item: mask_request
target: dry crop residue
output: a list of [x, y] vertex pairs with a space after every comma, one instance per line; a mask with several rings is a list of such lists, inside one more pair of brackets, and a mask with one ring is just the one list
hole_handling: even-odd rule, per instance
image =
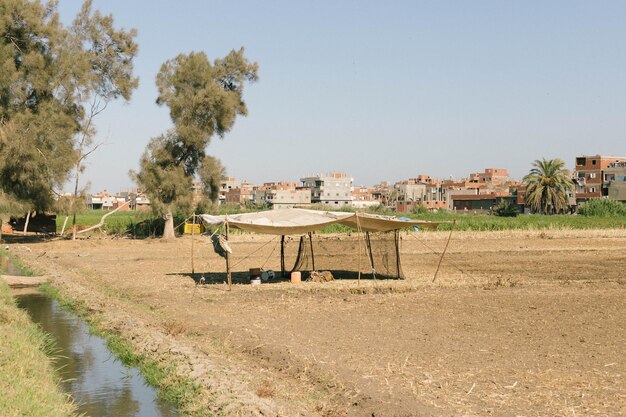
[[[225, 262], [212, 252], [209, 240], [195, 238], [195, 279], [205, 272], [210, 284], [197, 286], [191, 275], [191, 238], [185, 237], [172, 242], [92, 239], [80, 242], [61, 241], [30, 244], [32, 252], [24, 251], [19, 255], [37, 270], [49, 274], [63, 290], [92, 303], [125, 333], [150, 340], [145, 349], [170, 358], [174, 354], [193, 359], [183, 372], [201, 381], [219, 404], [237, 404], [230, 410], [241, 414], [393, 416], [433, 415], [621, 415], [625, 414], [626, 388], [624, 383], [626, 342], [626, 231], [587, 231], [455, 233], [435, 283], [431, 282], [448, 234], [436, 233], [403, 236], [401, 250], [406, 281], [338, 280], [328, 283], [235, 285], [230, 293], [222, 282]], [[252, 267], [281, 268], [272, 243], [260, 249], [270, 238], [244, 235], [230, 239], [239, 276]]]

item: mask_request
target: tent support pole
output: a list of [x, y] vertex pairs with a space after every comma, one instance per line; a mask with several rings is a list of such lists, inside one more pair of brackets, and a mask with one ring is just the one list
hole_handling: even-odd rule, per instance
[[399, 230], [395, 230], [394, 233], [394, 243], [396, 254], [396, 258], [397, 278], [399, 279], [403, 279], [401, 268], [400, 251], [400, 234]]
[[[226, 250], [226, 267], [228, 286], [228, 290], [231, 291], [232, 287], [232, 277], [230, 265], [230, 255]], [[226, 239], [228, 242], [229, 236], [229, 224], [227, 220], [225, 223], [225, 233]]]
[[449, 236], [441, 256], [435, 273], [432, 282], [434, 283], [437, 277], [443, 258], [446, 252], [451, 239], [452, 233], [456, 222], [456, 218], [452, 224]]
[[361, 251], [362, 253], [361, 247], [362, 231], [360, 225], [358, 213], [357, 211], [356, 216], [357, 229], [358, 249], [358, 286], [360, 286], [361, 276]]
[[281, 234], [281, 242], [280, 240], [281, 250], [280, 254], [281, 258], [281, 276], [284, 278], [286, 276], [285, 265], [285, 259], [284, 255], [285, 245], [285, 236]]
[[376, 275], [373, 256], [371, 243], [370, 234], [369, 232], [365, 232], [366, 240], [366, 248], [368, 252], [368, 255], [370, 263], [371, 272], [374, 280], [376, 280]]
[[315, 271], [315, 261], [313, 248], [312, 237], [312, 232], [310, 232], [308, 233], [309, 237], [310, 246], [311, 254], [312, 266], [312, 270]]
[[195, 272], [194, 265], [194, 250], [195, 230], [195, 212], [192, 216], [192, 232], [191, 251], [191, 260], [192, 276]]

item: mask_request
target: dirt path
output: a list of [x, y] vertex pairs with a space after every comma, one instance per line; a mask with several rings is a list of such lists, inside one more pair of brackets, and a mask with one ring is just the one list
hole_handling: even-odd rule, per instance
[[[31, 251], [15, 249], [26, 262], [49, 276], [66, 292], [86, 300], [95, 312], [105, 315], [116, 330], [134, 335], [141, 349], [169, 360], [173, 357], [185, 357], [180, 370], [203, 381], [215, 409], [230, 407], [224, 415], [347, 415], [364, 416], [513, 415], [536, 416], [626, 415], [625, 356], [626, 344], [626, 231], [601, 231], [456, 233], [435, 284], [431, 283], [447, 233], [432, 233], [402, 238], [404, 281], [337, 281], [325, 284], [304, 283], [296, 287], [287, 283], [254, 286], [236, 285], [230, 293], [222, 283], [197, 286], [190, 273], [191, 238], [181, 238], [174, 242], [118, 240], [63, 241], [29, 244]], [[278, 259], [268, 258], [273, 248], [264, 237], [235, 236], [231, 241], [236, 257], [258, 251], [237, 266], [238, 272], [267, 263], [264, 267], [279, 270]], [[215, 255], [206, 241], [196, 241], [195, 272], [223, 272], [223, 260]]]

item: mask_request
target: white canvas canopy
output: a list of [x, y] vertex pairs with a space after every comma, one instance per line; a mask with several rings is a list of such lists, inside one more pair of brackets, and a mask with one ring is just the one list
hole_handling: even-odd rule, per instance
[[328, 211], [319, 211], [294, 208], [290, 209], [271, 210], [259, 212], [230, 215], [215, 216], [204, 214], [200, 216], [205, 223], [211, 225], [220, 225], [227, 222], [231, 226], [250, 232], [275, 235], [291, 235], [304, 234], [315, 231], [332, 224], [341, 224], [366, 232], [384, 232], [398, 230], [414, 226], [434, 229], [441, 223], [401, 219], [396, 217], [359, 213]]

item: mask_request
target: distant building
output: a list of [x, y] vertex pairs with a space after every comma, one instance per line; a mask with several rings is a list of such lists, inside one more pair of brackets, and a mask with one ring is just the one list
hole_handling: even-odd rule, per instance
[[377, 206], [381, 204], [381, 200], [378, 200], [374, 197], [375, 189], [371, 187], [359, 186], [353, 187], [352, 196], [352, 206], [356, 208], [365, 208]]
[[372, 198], [377, 201], [386, 206], [388, 205], [389, 195], [390, 195], [390, 191], [393, 187], [386, 182], [382, 182], [379, 184], [377, 184], [372, 187]]
[[316, 204], [323, 204], [335, 208], [347, 207], [352, 205], [353, 178], [343, 173], [328, 173], [330, 174], [312, 176], [301, 178], [302, 187], [310, 189], [311, 197], [311, 203]]
[[626, 202], [626, 162], [616, 162], [604, 171], [603, 178], [607, 187], [607, 194], [608, 198], [618, 201]]
[[582, 202], [592, 198], [609, 197], [609, 187], [610, 179], [605, 177], [605, 171], [614, 164], [622, 162], [626, 162], [626, 157], [594, 155], [590, 156], [582, 156], [576, 157], [574, 176], [576, 196], [577, 202]]
[[131, 204], [131, 209], [138, 211], [147, 211], [151, 209], [151, 203], [149, 199], [145, 194], [141, 193], [135, 195], [134, 201]]
[[492, 210], [503, 200], [515, 205], [517, 204], [517, 195], [478, 194], [470, 194], [462, 195], [458, 194], [451, 197], [451, 203], [452, 209], [456, 211], [487, 212]]
[[509, 174], [507, 169], [499, 168], [487, 168], [484, 172], [480, 173], [474, 173], [470, 174], [470, 180], [472, 183], [483, 184], [487, 184], [491, 186], [496, 187], [504, 185], [509, 179]]
[[97, 210], [114, 210], [118, 209], [124, 211], [137, 210], [137, 205], [136, 201], [138, 198], [140, 208], [150, 208], [150, 202], [145, 195], [134, 192], [127, 191], [112, 195], [106, 190], [93, 194], [87, 196], [86, 203], [88, 209]]
[[[119, 193], [118, 195], [124, 199], [124, 202], [130, 202], [126, 207], [128, 207], [128, 210], [143, 211], [147, 211], [151, 209], [151, 203], [148, 197], [144, 194], [142, 190], [134, 189], [136, 190], [130, 190]], [[126, 210], [125, 208], [122, 210]]]
[[[396, 211], [400, 213], [406, 213], [411, 211], [417, 206], [421, 206], [431, 210], [440, 209], [447, 209], [449, 204], [448, 199], [448, 189], [451, 185], [445, 186], [442, 181], [431, 177], [427, 175], [418, 175], [417, 177], [395, 183], [394, 185], [395, 197], [395, 203], [391, 202]], [[465, 186], [465, 182], [461, 185]]]
[[218, 199], [220, 203], [225, 202], [227, 192], [232, 189], [241, 188], [241, 182], [234, 177], [224, 177], [220, 183], [220, 187]]
[[421, 205], [431, 210], [440, 209], [447, 209], [449, 204], [449, 198], [448, 189], [444, 187], [441, 183], [435, 182], [429, 182], [426, 186], [426, 192], [423, 200], [421, 203]]
[[309, 188], [300, 187], [298, 183], [294, 182], [271, 182], [255, 188], [254, 201], [258, 204], [263, 203], [268, 205], [274, 209], [278, 209], [298, 207], [309, 206], [311, 203], [311, 192]]
[[426, 184], [420, 182], [419, 179], [414, 178], [396, 183], [394, 186], [397, 192], [398, 201], [407, 202], [422, 202], [426, 193]]
[[86, 200], [86, 204], [88, 209], [97, 210], [111, 210], [117, 207], [117, 200], [115, 196], [110, 194], [106, 189], [102, 191], [88, 196], [87, 196]]
[[225, 194], [224, 202], [231, 204], [243, 204], [247, 201], [252, 201], [254, 197], [253, 192], [247, 189], [239, 188], [230, 188]]

